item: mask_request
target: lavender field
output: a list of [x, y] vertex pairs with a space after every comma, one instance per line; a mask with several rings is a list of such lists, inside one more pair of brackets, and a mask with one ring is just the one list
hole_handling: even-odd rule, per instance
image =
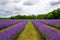
[[0, 20], [0, 40], [60, 40], [60, 20]]

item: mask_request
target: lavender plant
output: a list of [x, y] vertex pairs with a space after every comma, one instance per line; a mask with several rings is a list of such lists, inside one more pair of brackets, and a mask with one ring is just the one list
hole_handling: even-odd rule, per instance
[[46, 39], [47, 40], [60, 40], [60, 32], [59, 32], [56, 30], [43, 24], [39, 22], [36, 20], [32, 20], [32, 21], [35, 26], [39, 31]]
[[15, 39], [19, 33], [20, 32], [23, 30], [28, 21], [29, 20], [27, 20], [23, 21], [21, 24], [18, 24], [14, 27], [7, 30], [5, 30], [5, 31], [0, 33], [0, 40], [15, 40]]

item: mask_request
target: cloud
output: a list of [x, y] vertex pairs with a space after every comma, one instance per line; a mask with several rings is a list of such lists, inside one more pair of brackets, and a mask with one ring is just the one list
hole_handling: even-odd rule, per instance
[[19, 11], [23, 8], [16, 8], [15, 6], [14, 10]]
[[30, 6], [34, 4], [30, 2], [26, 2], [22, 5], [30, 5]]
[[13, 2], [18, 3], [22, 0], [13, 0]]
[[60, 0], [56, 1], [58, 2], [51, 2], [51, 4], [52, 6], [57, 5], [59, 5], [60, 4]]
[[59, 4], [60, 4], [60, 2], [59, 2], [55, 0], [54, 1], [52, 0], [0, 0], [0, 17], [7, 17], [14, 16], [19, 14], [20, 15], [32, 15], [32, 14], [36, 15], [41, 14], [45, 14], [57, 8], [60, 8], [60, 5], [56, 5]]
[[23, 5], [29, 6], [30, 4], [30, 6], [35, 4], [38, 3], [38, 0], [28, 0], [24, 2]]

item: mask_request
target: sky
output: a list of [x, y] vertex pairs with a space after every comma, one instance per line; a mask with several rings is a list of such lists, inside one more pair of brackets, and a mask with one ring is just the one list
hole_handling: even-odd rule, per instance
[[55, 9], [60, 8], [60, 0], [0, 0], [0, 17], [8, 17], [18, 15], [34, 15], [43, 14], [47, 14], [49, 12], [53, 11]]

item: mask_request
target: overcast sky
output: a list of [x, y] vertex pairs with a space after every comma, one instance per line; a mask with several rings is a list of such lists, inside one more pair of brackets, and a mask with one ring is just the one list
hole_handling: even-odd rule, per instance
[[23, 15], [30, 15], [35, 14], [33, 15], [41, 14], [45, 14], [55, 9], [60, 8], [60, 0], [0, 0], [0, 17], [8, 17], [18, 15], [18, 14]]

